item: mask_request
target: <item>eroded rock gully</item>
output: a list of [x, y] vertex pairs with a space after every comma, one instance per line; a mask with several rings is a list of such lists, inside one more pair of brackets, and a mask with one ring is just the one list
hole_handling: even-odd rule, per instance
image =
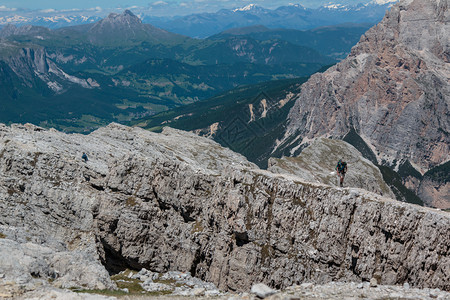
[[[382, 284], [400, 284], [407, 282], [414, 286], [450, 290], [450, 217], [448, 213], [398, 202], [359, 189], [339, 188], [302, 182], [300, 178], [261, 170], [238, 155], [207, 139], [172, 129], [166, 129], [160, 134], [113, 124], [87, 135], [69, 135], [28, 125], [0, 126], [0, 231], [6, 240], [13, 240], [24, 249], [36, 245], [45, 256], [33, 270], [46, 270], [34, 275], [46, 278], [53, 274], [55, 284], [65, 287], [83, 285], [93, 288], [112, 286], [107, 273], [101, 269], [100, 261], [112, 272], [128, 267], [163, 272], [169, 270], [190, 271], [192, 275], [213, 283], [223, 290], [239, 291], [248, 290], [254, 282], [264, 282], [275, 288], [283, 288], [306, 281], [321, 283], [332, 281], [359, 281], [377, 277]], [[83, 150], [90, 156], [86, 164], [80, 159]], [[61, 259], [74, 253], [76, 258]], [[7, 269], [5, 277], [12, 276]]]

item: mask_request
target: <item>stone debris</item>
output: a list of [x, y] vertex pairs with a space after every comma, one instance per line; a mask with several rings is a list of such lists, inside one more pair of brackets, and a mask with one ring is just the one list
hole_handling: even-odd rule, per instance
[[12, 298], [15, 300], [117, 300], [116, 297], [105, 296], [97, 294], [79, 293], [75, 292], [65, 289], [58, 289], [50, 286], [46, 286], [41, 288], [27, 293], [20, 296], [13, 297], [10, 295], [5, 295], [0, 293], [0, 299]]
[[[360, 288], [361, 283], [352, 283], [331, 282], [324, 284], [314, 284], [310, 283], [292, 286], [284, 290], [274, 291], [276, 292], [264, 298], [267, 300], [294, 300], [294, 299], [307, 300], [311, 299], [318, 300], [328, 300], [357, 299], [378, 300], [382, 299], [387, 300], [446, 300], [450, 299], [450, 293], [437, 289], [427, 289], [409, 288], [407, 289], [402, 286], [379, 285], [375, 288], [370, 287], [368, 282], [363, 282], [363, 288]], [[77, 300], [81, 299], [94, 300], [107, 300], [120, 299], [124, 300], [155, 299], [180, 300], [199, 299], [208, 299], [227, 300], [257, 300], [262, 298], [254, 293], [243, 292], [241, 293], [223, 293], [216, 295], [210, 295], [201, 288], [193, 288], [191, 293], [185, 295], [163, 294], [150, 296], [145, 294], [141, 295], [125, 295], [118, 298], [93, 294], [75, 293], [71, 291], [58, 289], [51, 287], [47, 287], [43, 289], [29, 292], [14, 299], [46, 299]]]
[[144, 289], [149, 292], [160, 292], [169, 291], [171, 292], [175, 290], [175, 287], [172, 286], [167, 284], [160, 283], [156, 283], [151, 280], [146, 280], [141, 284]]
[[389, 300], [406, 299], [424, 300], [439, 299], [450, 299], [450, 293], [437, 289], [429, 289], [407, 288], [402, 286], [378, 285], [375, 287], [371, 287], [368, 282], [360, 283], [353, 283], [332, 282], [321, 285], [315, 284], [307, 286], [302, 285], [289, 287], [290, 288], [266, 299], [299, 299], [303, 300], [310, 299], [317, 299], [323, 300], [327, 299], [331, 300], [350, 299], [366, 299], [370, 300], [381, 299]]
[[145, 281], [149, 280], [152, 281], [158, 278], [159, 278], [159, 274], [154, 272], [152, 272], [144, 268], [142, 268], [138, 273], [134, 274], [131, 272], [129, 273], [129, 277], [135, 279], [137, 279], [141, 281]]
[[253, 285], [250, 292], [258, 297], [263, 299], [276, 293], [277, 291], [273, 289], [262, 283], [258, 283]]
[[224, 293], [218, 290], [216, 286], [212, 283], [206, 282], [191, 276], [190, 272], [184, 272], [170, 271], [162, 274], [150, 271], [144, 268], [138, 272], [129, 274], [129, 278], [141, 281], [141, 285], [146, 292], [170, 292], [171, 295], [190, 296], [201, 296], [205, 295], [212, 296], [217, 296], [224, 295]]

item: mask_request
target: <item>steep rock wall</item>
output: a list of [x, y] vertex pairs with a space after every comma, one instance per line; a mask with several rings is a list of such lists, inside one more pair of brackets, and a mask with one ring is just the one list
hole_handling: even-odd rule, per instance
[[[299, 178], [260, 170], [240, 156], [209, 140], [171, 129], [157, 134], [113, 124], [87, 136], [62, 134], [52, 130], [48, 131], [29, 125], [0, 128], [0, 229], [7, 239], [33, 242], [61, 252], [77, 251], [101, 260], [109, 270], [116, 271], [126, 267], [145, 268], [157, 271], [175, 270], [186, 271], [229, 290], [246, 290], [255, 282], [264, 282], [279, 288], [306, 281], [327, 282], [332, 280], [357, 281], [378, 277], [383, 284], [399, 284], [406, 281], [415, 286], [440, 288], [449, 291], [450, 241], [450, 218], [448, 213], [401, 203], [359, 189], [340, 189], [301, 182]], [[68, 271], [54, 263], [52, 267], [60, 277]], [[83, 150], [89, 154], [89, 162], [83, 163], [80, 157]]]
[[379, 161], [393, 165], [409, 160], [423, 173], [431, 168], [449, 160], [449, 112], [450, 86], [449, 35], [450, 27], [449, 0], [400, 0], [386, 15], [382, 22], [370, 29], [353, 49], [347, 58], [325, 72], [312, 76], [310, 80], [304, 84], [289, 115], [289, 122], [284, 141], [288, 144], [295, 136], [302, 144], [321, 136], [343, 137], [353, 127], [373, 149]]

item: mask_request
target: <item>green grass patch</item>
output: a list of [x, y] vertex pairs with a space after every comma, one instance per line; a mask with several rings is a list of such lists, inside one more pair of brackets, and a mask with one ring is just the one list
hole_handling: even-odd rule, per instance
[[6, 238], [6, 235], [0, 232], [0, 239], [2, 239]]
[[368, 159], [369, 160], [376, 165], [378, 162], [376, 156], [371, 149], [365, 142], [358, 134], [353, 127], [351, 129], [343, 139], [346, 142], [352, 145], [359, 151], [360, 151], [364, 158]]
[[[105, 289], [104, 290], [94, 289], [91, 290], [87, 289], [71, 288], [72, 292], [94, 294], [100, 295], [118, 297], [129, 296], [144, 296], [151, 297], [169, 295], [173, 292], [171, 291], [148, 292], [143, 289], [141, 285], [142, 281], [137, 279], [129, 278], [138, 272], [128, 269], [120, 273], [111, 276], [111, 280], [115, 282], [118, 288], [117, 290], [113, 290]], [[162, 283], [166, 284], [175, 283], [175, 280], [155, 280], [154, 282]], [[124, 291], [126, 288], [128, 292]]]
[[93, 289], [95, 290], [79, 289], [72, 289], [70, 290], [77, 293], [81, 293], [94, 294], [108, 296], [117, 296], [115, 297], [122, 296], [127, 296], [131, 294], [121, 290], [109, 290], [107, 289], [103, 290]]
[[115, 275], [111, 276], [111, 278], [116, 284], [119, 289], [128, 289], [128, 290], [130, 294], [134, 294], [138, 293], [141, 294], [145, 291], [140, 284], [141, 282], [140, 280], [131, 278], [129, 277], [131, 274], [135, 274], [137, 272], [130, 270], [125, 270], [125, 271]]

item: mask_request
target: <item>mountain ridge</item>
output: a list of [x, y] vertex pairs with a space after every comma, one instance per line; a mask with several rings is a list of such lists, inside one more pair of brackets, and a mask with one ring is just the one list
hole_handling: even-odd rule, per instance
[[[365, 5], [347, 5], [345, 10], [339, 9], [334, 9], [328, 5], [328, 9], [318, 8], [312, 9], [297, 5], [281, 6], [275, 9], [268, 9], [257, 6], [252, 6], [253, 9], [245, 9], [245, 7], [229, 9], [222, 9], [214, 13], [201, 13], [178, 17], [154, 17], [153, 14], [141, 8], [135, 8], [143, 21], [169, 31], [193, 37], [206, 37], [223, 31], [232, 27], [240, 27], [252, 25], [257, 21], [272, 28], [308, 29], [320, 26], [348, 22], [370, 22], [375, 24], [383, 17], [385, 10], [390, 8], [390, 3], [380, 3], [372, 2]], [[16, 12], [14, 17], [0, 16], [0, 26], [10, 23], [18, 25], [39, 25], [51, 28], [58, 28], [70, 25], [91, 24], [101, 19], [102, 15], [97, 11], [91, 11], [94, 16], [88, 17], [84, 11], [79, 16], [56, 11], [54, 12], [46, 12], [44, 17], [20, 15]]]
[[[446, 268], [450, 259], [449, 240], [450, 215], [442, 211], [399, 202], [360, 189], [335, 187], [306, 182], [297, 176], [277, 174], [259, 169], [242, 156], [206, 138], [166, 127], [160, 134], [116, 124], [111, 124], [88, 135], [66, 134], [28, 124], [14, 124], [10, 126], [0, 125], [0, 248], [19, 243], [23, 249], [35, 249], [33, 258], [23, 262], [19, 268], [1, 255], [0, 264], [6, 265], [0, 288], [6, 280], [9, 286], [27, 285], [33, 289], [43, 285], [51, 287], [102, 289], [115, 287], [107, 271], [116, 273], [127, 268], [149, 270], [153, 272], [182, 271], [215, 284], [219, 289], [227, 291], [248, 291], [255, 282], [263, 282], [277, 289], [306, 282], [321, 284], [333, 281], [361, 282], [377, 278], [379, 284], [402, 284], [406, 282], [414, 288], [423, 287], [449, 290], [449, 275]], [[85, 162], [80, 158], [85, 151], [89, 159]]]
[[[315, 84], [328, 84], [329, 80], [343, 73], [348, 79], [343, 80], [360, 80], [359, 76], [364, 77], [373, 72], [384, 72], [379, 75], [383, 77], [391, 76], [387, 83], [394, 86], [383, 86], [375, 90], [378, 94], [372, 96], [377, 96], [384, 101], [392, 101], [403, 95], [397, 93], [393, 89], [405, 89], [409, 86], [402, 87], [401, 82], [408, 77], [411, 92], [405, 91], [405, 95], [410, 97], [405, 104], [409, 104], [409, 101], [420, 100], [421, 95], [411, 94], [416, 88], [427, 97], [426, 89], [420, 80], [432, 80], [426, 78], [422, 79], [421, 74], [434, 74], [443, 81], [449, 73], [445, 47], [446, 31], [448, 27], [444, 22], [441, 15], [444, 11], [448, 0], [439, 1], [435, 0], [426, 5], [424, 1], [417, 0], [413, 1], [408, 0], [396, 5], [380, 24], [368, 31], [357, 45], [353, 47], [350, 56], [323, 74], [314, 75], [302, 92], [304, 96], [311, 92], [309, 85], [318, 80]], [[440, 20], [441, 27], [427, 22], [430, 18], [423, 17], [423, 28], [434, 25], [441, 34], [430, 36], [421, 33], [415, 34], [413, 28], [406, 26], [411, 18], [421, 17], [420, 9], [424, 9], [423, 14], [431, 14]], [[328, 102], [333, 101], [335, 106], [339, 106], [343, 103], [351, 103], [369, 96], [359, 93], [349, 94], [350, 89], [359, 86], [354, 84], [346, 89], [346, 82], [341, 90], [332, 91]], [[448, 87], [444, 82], [437, 79], [435, 91], [437, 95], [430, 95], [430, 101], [437, 102], [437, 105], [443, 105], [443, 114], [448, 113], [446, 106]], [[449, 150], [436, 154], [436, 158], [414, 159], [414, 163], [426, 168], [446, 161], [445, 154]], [[343, 135], [347, 132], [352, 121], [356, 122], [360, 117], [355, 111], [353, 118], [348, 118], [341, 123], [337, 123], [336, 130], [332, 134]], [[436, 132], [438, 142], [440, 137], [444, 139], [438, 144], [445, 148], [449, 145], [442, 144], [445, 140], [444, 133], [449, 131], [449, 124], [438, 115], [436, 121], [441, 131]], [[299, 102], [290, 114], [291, 125], [287, 132], [293, 132], [298, 121]], [[367, 128], [359, 123], [352, 123], [364, 130], [364, 135], [368, 138], [372, 135]], [[365, 93], [369, 93], [372, 86], [363, 86]], [[352, 100], [342, 101], [345, 96], [354, 98]], [[313, 129], [309, 137], [318, 134], [313, 132], [319, 129]], [[335, 127], [333, 122], [323, 128]], [[388, 161], [394, 161], [395, 155]], [[410, 39], [413, 35], [417, 39]], [[399, 112], [403, 111], [399, 106]], [[326, 132], [322, 128], [320, 132]], [[419, 128], [414, 132], [420, 132]], [[401, 12], [402, 18], [398, 17]], [[432, 147], [441, 148], [436, 145]], [[380, 39], [381, 35], [385, 39]]]
[[273, 10], [261, 8], [241, 11], [228, 10], [224, 9], [214, 13], [206, 13], [194, 14], [172, 20], [159, 21], [150, 17], [144, 17], [144, 21], [152, 23], [167, 30], [178, 33], [200, 38], [204, 38], [232, 28], [256, 25], [263, 25], [270, 28], [281, 28], [303, 30], [311, 29], [321, 26], [336, 25], [340, 23], [346, 23], [350, 22], [359, 23], [365, 23], [369, 22], [375, 24], [381, 20], [387, 10], [391, 7], [392, 3], [384, 3], [382, 4], [372, 3], [365, 5], [346, 6], [346, 9], [323, 8], [311, 9], [307, 9], [297, 6], [282, 6]]

